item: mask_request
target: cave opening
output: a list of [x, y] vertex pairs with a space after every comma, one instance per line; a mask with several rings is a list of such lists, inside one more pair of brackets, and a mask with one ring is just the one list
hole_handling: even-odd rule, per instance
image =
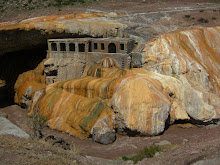
[[0, 108], [10, 105], [14, 104], [14, 93], [15, 95], [14, 89], [14, 85], [19, 75], [20, 74], [27, 71], [35, 69], [40, 62], [44, 59], [46, 58], [47, 46], [47, 44], [43, 44], [41, 45], [37, 45], [27, 49], [25, 49], [18, 51], [6, 53], [4, 55], [0, 56], [0, 79], [6, 81], [6, 85], [4, 87], [0, 88]]

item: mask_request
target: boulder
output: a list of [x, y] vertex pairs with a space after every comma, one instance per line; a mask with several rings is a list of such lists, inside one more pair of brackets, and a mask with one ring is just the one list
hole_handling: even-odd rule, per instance
[[156, 135], [164, 131], [166, 121], [168, 117], [171, 105], [171, 103], [166, 95], [165, 95], [158, 89], [162, 87], [159, 81], [155, 80], [139, 75], [134, 76], [130, 76], [123, 80], [122, 82], [113, 96], [111, 100], [111, 104], [117, 116], [116, 117], [118, 121], [120, 130], [125, 130], [123, 129], [128, 128], [133, 131], [137, 131], [147, 135]]
[[33, 98], [37, 100], [32, 103], [31, 112], [37, 110], [39, 114], [45, 116], [47, 119], [47, 124], [51, 129], [55, 129], [83, 139], [89, 138], [91, 134], [95, 141], [104, 144], [109, 144], [115, 141], [115, 133], [114, 129], [115, 125], [115, 115], [112, 109], [107, 105], [106, 101], [102, 100], [98, 98], [88, 98], [78, 95], [73, 94], [65, 91], [61, 89], [47, 87], [46, 92], [40, 91], [35, 92], [35, 94]]
[[110, 144], [116, 140], [115, 130], [111, 127], [109, 119], [105, 116], [104, 118], [98, 120], [94, 126], [93, 127], [91, 131], [92, 139], [93, 137], [94, 141], [98, 142], [102, 144]]

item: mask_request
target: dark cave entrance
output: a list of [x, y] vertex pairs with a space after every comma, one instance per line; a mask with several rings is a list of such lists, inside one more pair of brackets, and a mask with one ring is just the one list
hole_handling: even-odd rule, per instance
[[10, 105], [14, 103], [14, 85], [19, 75], [20, 74], [27, 71], [35, 69], [40, 62], [44, 59], [46, 58], [47, 45], [45, 44], [41, 44], [43, 45], [37, 45], [29, 49], [25, 49], [18, 51], [14, 52], [10, 52], [0, 56], [0, 79], [5, 80], [7, 85], [1, 88], [0, 89], [0, 108]]

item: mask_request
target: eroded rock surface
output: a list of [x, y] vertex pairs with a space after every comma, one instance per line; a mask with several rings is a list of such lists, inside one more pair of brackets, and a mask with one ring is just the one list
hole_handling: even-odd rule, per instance
[[16, 92], [15, 95], [14, 99], [15, 103], [17, 103], [27, 108], [29, 107], [32, 102], [33, 99], [34, 101], [33, 97], [36, 91], [41, 90], [46, 88], [45, 79], [43, 75], [44, 70], [44, 66], [43, 64], [45, 60], [43, 60], [38, 66], [38, 67], [33, 70], [28, 71], [23, 73], [24, 74], [20, 74], [14, 86], [15, 92]]
[[[81, 138], [87, 138], [91, 135], [95, 141], [106, 144], [112, 143], [115, 139], [115, 127], [122, 133], [127, 130], [145, 135], [158, 135], [164, 131], [166, 123], [171, 124], [178, 120], [187, 120], [201, 122], [209, 122], [215, 119], [219, 119], [220, 114], [219, 83], [219, 43], [218, 45], [219, 28], [200, 28], [163, 35], [159, 38], [146, 44], [145, 50], [146, 56], [146, 63], [143, 69], [123, 69], [118, 67], [113, 59], [104, 59], [100, 62], [86, 69], [85, 76], [77, 79], [62, 81], [47, 86], [46, 90], [39, 90], [32, 95], [31, 99], [30, 114], [33, 114], [33, 111], [38, 110], [40, 114], [47, 116], [50, 128], [59, 130]], [[22, 92], [23, 94], [30, 93], [28, 87]], [[216, 40], [211, 40], [212, 35]]]
[[219, 46], [220, 38], [220, 27], [210, 27], [208, 28], [196, 28], [188, 30], [180, 31], [168, 34], [161, 35], [158, 39], [147, 43], [144, 50], [146, 54], [145, 67], [146, 70], [155, 72], [175, 77], [179, 79], [183, 82], [204, 93], [209, 92], [213, 93], [219, 96], [220, 91], [219, 80], [220, 74], [219, 70], [220, 58], [219, 59], [220, 51], [220, 44]]

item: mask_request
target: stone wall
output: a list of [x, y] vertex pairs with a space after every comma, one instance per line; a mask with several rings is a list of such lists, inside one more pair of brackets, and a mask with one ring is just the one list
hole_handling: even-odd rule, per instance
[[136, 54], [138, 53], [132, 54], [130, 53], [133, 49], [135, 45], [135, 41], [133, 39], [125, 38], [100, 38], [96, 39], [92, 38], [72, 38], [70, 39], [52, 39], [48, 40], [48, 59], [45, 63], [46, 84], [50, 84], [59, 81], [63, 80], [67, 80], [75, 78], [78, 78], [82, 76], [85, 68], [89, 67], [98, 63], [103, 59], [110, 58], [116, 61], [117, 66], [123, 68], [127, 69], [131, 68], [131, 60], [134, 55], [133, 60], [138, 61], [142, 61], [142, 53]]

